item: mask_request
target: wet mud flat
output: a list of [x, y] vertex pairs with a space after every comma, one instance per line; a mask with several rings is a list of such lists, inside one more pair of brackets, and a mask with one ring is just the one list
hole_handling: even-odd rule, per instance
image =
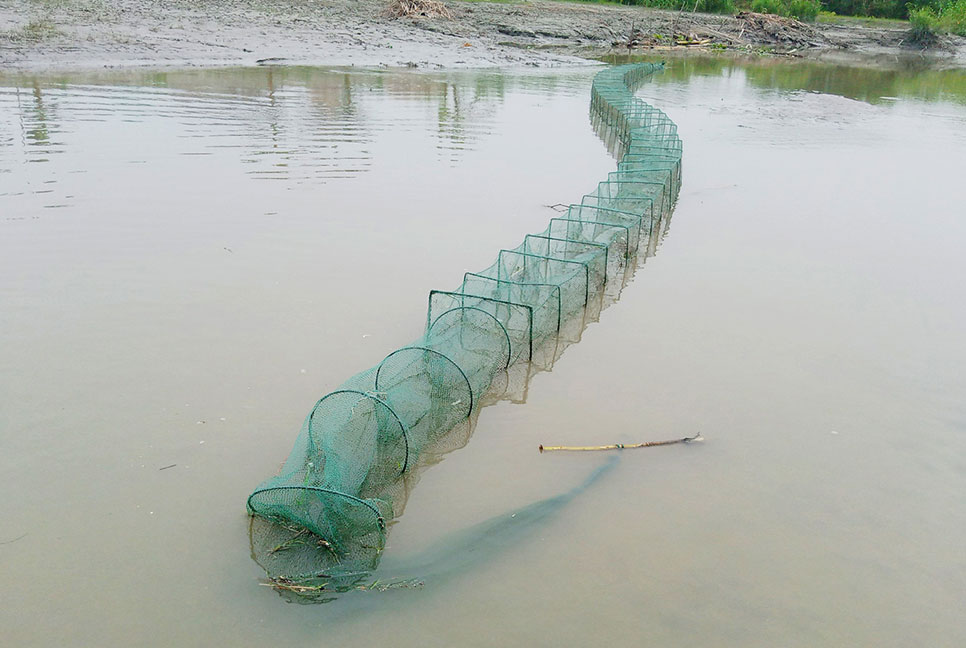
[[966, 61], [966, 38], [950, 37], [928, 52], [909, 44], [904, 24], [867, 26], [854, 23], [805, 25], [795, 21], [763, 20], [760, 14], [719, 15], [664, 11], [643, 8], [534, 0], [520, 3], [448, 2], [449, 16], [389, 17], [386, 0], [335, 0], [323, 3], [245, 1], [166, 0], [148, 3], [130, 0], [108, 3], [98, 0], [66, 0], [56, 3], [4, 0], [0, 4], [0, 67], [11, 69], [69, 69], [124, 66], [261, 64], [265, 63], [426, 67], [550, 66], [577, 63], [609, 54], [714, 48], [801, 57], [834, 58], [852, 60], [915, 55], [962, 67]]

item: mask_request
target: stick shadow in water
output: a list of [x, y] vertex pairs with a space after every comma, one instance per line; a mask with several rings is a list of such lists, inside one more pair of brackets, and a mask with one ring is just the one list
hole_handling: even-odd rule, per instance
[[[311, 579], [302, 574], [296, 579], [277, 576], [265, 584], [272, 585], [287, 601], [299, 603], [326, 603], [351, 594], [360, 605], [364, 593], [417, 589], [437, 592], [455, 579], [465, 576], [524, 542], [540, 528], [552, 522], [574, 500], [587, 491], [618, 465], [618, 456], [612, 456], [598, 466], [581, 482], [567, 491], [493, 517], [467, 528], [450, 533], [415, 553], [408, 555], [391, 555], [380, 565], [380, 551], [366, 559], [357, 559], [351, 562], [328, 560], [328, 568]], [[317, 554], [309, 559], [316, 568], [325, 561]], [[257, 527], [253, 527], [253, 553], [257, 539]], [[294, 554], [288, 554], [288, 563], [294, 562]], [[294, 551], [295, 547], [275, 551]], [[305, 546], [316, 549], [310, 541]], [[380, 596], [380, 606], [386, 601]]]
[[387, 576], [396, 575], [417, 578], [428, 586], [440, 585], [485, 563], [523, 541], [538, 528], [548, 523], [576, 498], [585, 492], [617, 466], [618, 457], [614, 456], [609, 458], [590, 473], [586, 479], [566, 492], [535, 502], [513, 511], [496, 516], [465, 529], [449, 534], [412, 556], [388, 557], [378, 572]]

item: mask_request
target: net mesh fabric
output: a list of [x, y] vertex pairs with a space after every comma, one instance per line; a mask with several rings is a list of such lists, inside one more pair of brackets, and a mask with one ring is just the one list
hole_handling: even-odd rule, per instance
[[390, 521], [400, 515], [419, 468], [467, 441], [479, 408], [524, 386], [531, 372], [549, 366], [567, 344], [576, 341], [587, 320], [596, 317], [610, 295], [612, 300], [641, 260], [653, 253], [680, 189], [682, 148], [676, 126], [664, 113], [636, 97], [632, 90], [664, 64], [635, 64], [604, 69], [593, 79], [590, 117], [598, 133], [619, 162], [616, 170], [578, 201], [565, 207], [542, 231], [526, 235], [520, 245], [500, 250], [491, 266], [465, 274], [455, 289], [430, 291], [424, 335], [319, 399], [307, 416], [292, 451], [279, 474], [260, 484], [248, 498], [247, 509], [253, 517], [253, 555], [272, 577], [300, 583], [328, 582], [331, 591], [347, 588], [377, 566]]

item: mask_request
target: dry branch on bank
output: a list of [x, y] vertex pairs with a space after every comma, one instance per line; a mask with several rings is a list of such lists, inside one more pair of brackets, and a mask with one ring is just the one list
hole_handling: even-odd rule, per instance
[[769, 14], [750, 12], [739, 12], [735, 17], [743, 23], [742, 33], [746, 32], [756, 40], [781, 45], [798, 47], [803, 48], [811, 46], [822, 39], [819, 33], [813, 28], [795, 19]]
[[391, 0], [384, 11], [384, 15], [392, 18], [413, 17], [419, 16], [428, 17], [441, 17], [449, 19], [453, 18], [452, 14], [445, 4], [437, 0]]
[[653, 49], [672, 48], [682, 46], [709, 46], [770, 48], [777, 53], [787, 53], [827, 44], [827, 39], [816, 29], [797, 20], [774, 15], [743, 11], [738, 13], [733, 19], [719, 19], [720, 23], [710, 23], [705, 19], [689, 16], [680, 22], [676, 20], [659, 31], [653, 31], [647, 27], [633, 27], [626, 39], [612, 42], [614, 48], [636, 48]]

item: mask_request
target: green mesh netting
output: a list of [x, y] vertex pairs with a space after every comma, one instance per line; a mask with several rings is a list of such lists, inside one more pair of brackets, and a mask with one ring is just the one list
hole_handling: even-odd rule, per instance
[[401, 513], [418, 468], [467, 441], [477, 412], [484, 403], [514, 396], [535, 369], [547, 368], [617, 294], [641, 259], [653, 254], [680, 188], [682, 147], [675, 125], [664, 113], [634, 96], [632, 89], [664, 64], [636, 64], [605, 69], [596, 76], [592, 85], [591, 118], [598, 133], [619, 162], [618, 168], [577, 203], [568, 206], [541, 232], [527, 235], [517, 247], [500, 250], [493, 264], [477, 272], [468, 272], [453, 290], [431, 290], [424, 335], [319, 399], [307, 416], [293, 450], [278, 476], [265, 481], [248, 497], [253, 556], [276, 582], [292, 584], [295, 591], [322, 592], [346, 590], [376, 567], [385, 544], [387, 524]]

